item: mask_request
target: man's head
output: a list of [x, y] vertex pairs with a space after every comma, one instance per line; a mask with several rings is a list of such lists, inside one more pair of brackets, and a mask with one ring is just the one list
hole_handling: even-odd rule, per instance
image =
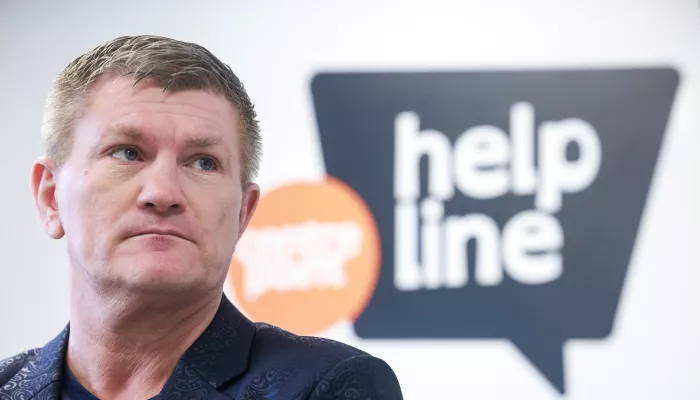
[[47, 155], [34, 164], [32, 175], [33, 190], [40, 215], [50, 236], [54, 238], [66, 237], [70, 261], [76, 272], [84, 273], [91, 282], [133, 290], [167, 292], [215, 288], [223, 282], [235, 246], [253, 214], [260, 191], [252, 181], [258, 169], [261, 141], [254, 108], [241, 83], [229, 68], [201, 46], [160, 37], [141, 36], [117, 38], [77, 58], [54, 81], [47, 101], [43, 129]]
[[60, 165], [67, 160], [71, 153], [74, 125], [88, 109], [90, 102], [90, 88], [105, 75], [131, 77], [135, 83], [142, 80], [147, 80], [171, 92], [186, 90], [202, 90], [223, 96], [235, 106], [240, 114], [240, 158], [242, 166], [242, 183], [250, 183], [258, 171], [261, 153], [261, 139], [255, 110], [241, 82], [229, 67], [199, 45], [156, 36], [143, 36], [124, 37], [114, 39], [78, 57], [65, 68], [53, 82], [47, 99], [42, 128], [42, 134], [48, 155]]

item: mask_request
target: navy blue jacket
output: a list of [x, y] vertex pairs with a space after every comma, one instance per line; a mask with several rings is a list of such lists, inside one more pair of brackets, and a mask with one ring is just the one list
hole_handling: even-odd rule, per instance
[[[327, 339], [297, 336], [271, 325], [251, 322], [243, 315], [223, 296], [220, 306], [213, 320], [205, 331], [182, 356], [157, 399], [238, 399], [298, 399], [320, 400], [331, 399], [383, 399], [402, 400], [402, 395], [398, 380], [392, 370], [384, 361], [350, 346]], [[0, 399], [60, 399], [64, 362], [70, 329], [69, 323], [62, 333], [42, 348], [30, 350], [0, 362]]]

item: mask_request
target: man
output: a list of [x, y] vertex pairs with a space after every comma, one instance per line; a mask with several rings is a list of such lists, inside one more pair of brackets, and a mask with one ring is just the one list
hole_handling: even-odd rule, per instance
[[257, 206], [260, 189], [252, 180], [258, 170], [261, 142], [255, 111], [240, 81], [226, 65], [200, 46], [157, 36], [120, 37], [92, 50], [69, 64], [52, 85], [42, 128], [48, 154], [34, 162], [31, 180], [37, 210], [50, 238], [66, 239], [70, 268], [70, 323], [60, 335], [43, 347], [0, 361], [0, 399], [373, 399], [402, 399], [398, 380], [387, 363], [352, 347], [330, 340], [297, 336], [272, 326], [248, 321], [222, 293], [231, 257]]

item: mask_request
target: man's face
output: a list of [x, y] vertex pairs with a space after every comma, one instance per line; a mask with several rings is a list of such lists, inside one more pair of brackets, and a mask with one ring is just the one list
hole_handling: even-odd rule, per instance
[[242, 189], [239, 140], [241, 122], [238, 112], [224, 97], [201, 91], [163, 92], [163, 88], [147, 83], [140, 83], [134, 87], [131, 78], [110, 79], [104, 78], [93, 88], [85, 115], [77, 121], [74, 131], [74, 142], [70, 158], [55, 174], [55, 200], [60, 228], [65, 233], [70, 261], [77, 273], [85, 272], [91, 281], [131, 290], [162, 292], [175, 292], [196, 289], [210, 290], [223, 283], [236, 244], [255, 207], [259, 191], [255, 184]]

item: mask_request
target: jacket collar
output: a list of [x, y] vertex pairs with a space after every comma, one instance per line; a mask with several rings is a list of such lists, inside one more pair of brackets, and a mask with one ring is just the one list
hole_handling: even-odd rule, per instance
[[236, 309], [232, 303], [223, 295], [218, 311], [209, 326], [181, 357], [180, 363], [186, 363], [200, 374], [213, 386], [218, 388], [247, 370], [250, 349], [255, 331], [255, 325]]
[[[196, 391], [201, 392], [213, 392], [247, 370], [249, 354], [255, 330], [254, 324], [238, 311], [223, 294], [219, 307], [209, 326], [181, 357], [173, 373], [166, 383], [161, 395], [166, 398], [168, 394]], [[26, 362], [24, 366], [11, 381], [17, 382], [7, 393], [10, 398], [52, 398], [60, 398], [61, 384], [70, 328], [69, 323], [64, 330]]]
[[49, 398], [59, 398], [60, 388], [60, 381], [63, 375], [63, 365], [68, 339], [69, 329], [67, 325], [62, 332], [34, 354], [25, 360], [22, 367], [8, 383], [0, 389], [0, 394], [4, 394], [10, 399], [31, 399], [38, 395], [40, 399]]

